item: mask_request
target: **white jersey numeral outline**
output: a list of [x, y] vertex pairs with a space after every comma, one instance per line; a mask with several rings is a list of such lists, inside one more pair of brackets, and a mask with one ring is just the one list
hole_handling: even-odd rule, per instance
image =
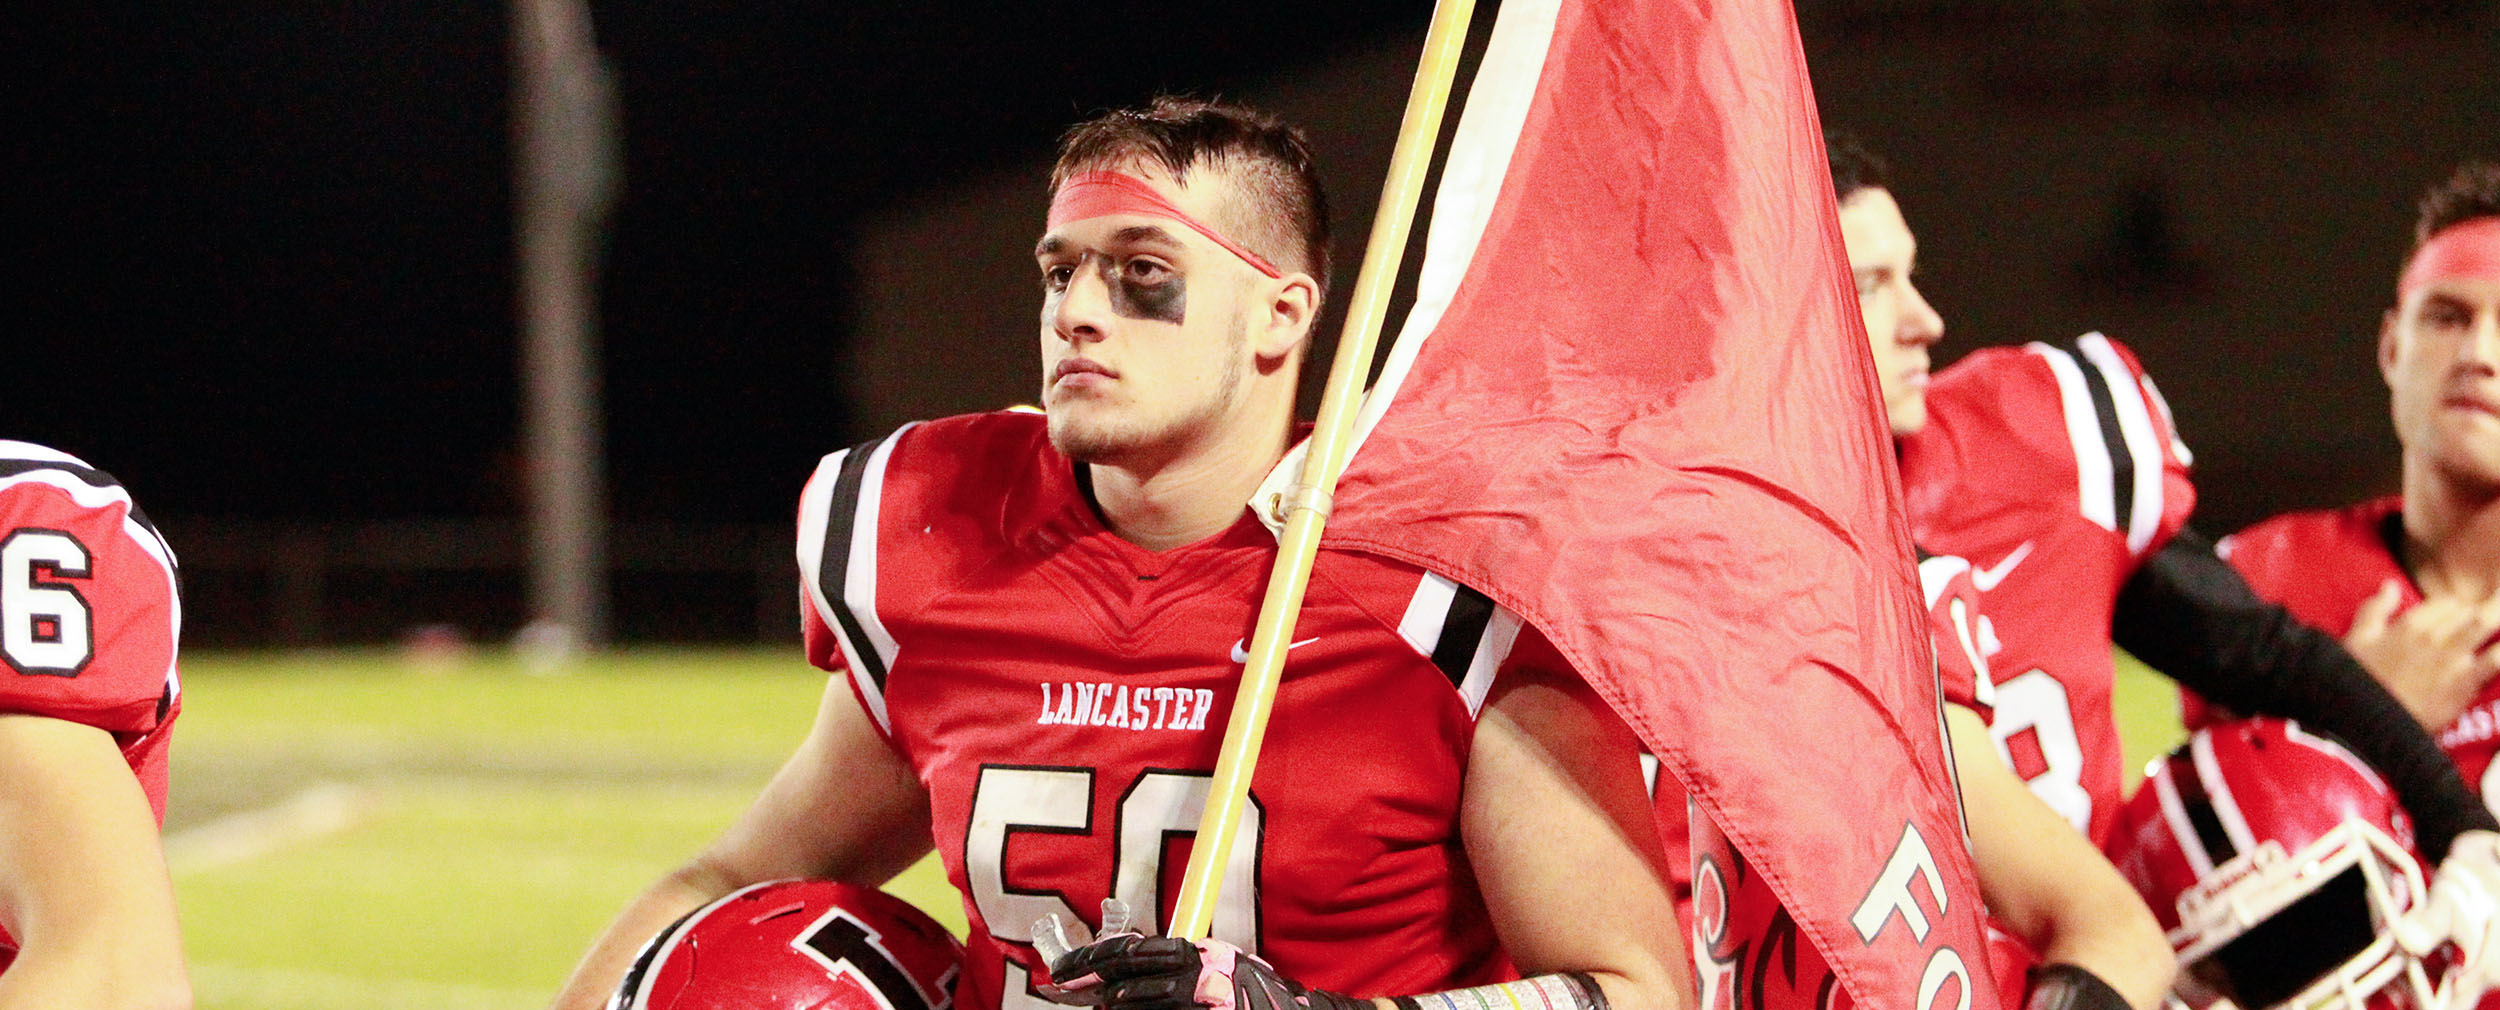
[[[988, 765], [980, 769], [964, 846], [965, 873], [973, 902], [992, 938], [1030, 946], [1035, 923], [1052, 914], [1071, 922], [1087, 922], [1060, 892], [1016, 888], [1006, 864], [1011, 838], [1025, 832], [1091, 836], [1097, 772], [1092, 768]], [[1162, 862], [1168, 838], [1195, 834], [1211, 782], [1211, 774], [1148, 770], [1123, 787], [1113, 831], [1118, 848], [1111, 895], [1132, 909], [1134, 927], [1150, 935], [1160, 934]], [[1219, 892], [1209, 936], [1257, 953], [1257, 884], [1264, 814], [1254, 795], [1239, 824]], [[1057, 1010], [1058, 1006], [1033, 993], [1030, 973], [1012, 957], [1004, 960], [1000, 1010]]]
[[91, 555], [82, 543], [66, 532], [34, 528], [12, 530], [0, 544], [0, 652], [16, 672], [29, 675], [76, 676], [94, 655], [90, 604], [73, 586], [52, 580], [62, 578], [89, 578]]
[[2093, 800], [2081, 781], [2085, 764], [2066, 686], [2044, 670], [2035, 668], [1996, 684], [1990, 734], [1998, 752], [2009, 768], [2015, 767], [2008, 741], [2028, 730], [2032, 733], [2046, 767], [2025, 781], [2032, 792], [2079, 831], [2089, 831]]

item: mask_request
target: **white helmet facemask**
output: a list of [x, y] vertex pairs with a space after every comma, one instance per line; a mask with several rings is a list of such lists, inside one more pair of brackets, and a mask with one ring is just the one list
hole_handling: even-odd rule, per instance
[[2359, 819], [2347, 819], [2293, 854], [2271, 839], [2218, 865], [2177, 901], [2179, 927], [2169, 935], [2182, 966], [2175, 990], [2190, 1007], [2232, 1006], [2249, 1010], [2365, 1010], [2382, 991], [2408, 1010], [2441, 1010], [2442, 1000], [2420, 962], [2397, 947], [2392, 925], [2421, 903], [2426, 887], [2416, 860], [2383, 831]]

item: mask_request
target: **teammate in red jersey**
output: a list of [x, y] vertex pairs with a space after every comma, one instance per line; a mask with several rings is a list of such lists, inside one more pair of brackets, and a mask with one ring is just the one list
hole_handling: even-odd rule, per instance
[[[1982, 608], [1983, 573], [1959, 556], [1930, 555], [1919, 563], [1946, 722], [1981, 891], [1991, 913], [1991, 956], [2003, 1004], [2106, 1010], [2153, 1007], [2172, 979], [2170, 951], [2150, 911], [2096, 849], [2025, 788], [2025, 783], [1999, 762], [1990, 742], [1988, 714], [1996, 701], [1987, 652], [1993, 638]], [[1831, 149], [1840, 223], [1891, 426], [1898, 434], [1923, 425], [1926, 349], [1941, 336], [1942, 321], [1909, 280], [1916, 247], [1880, 177], [1880, 164], [1853, 143], [1837, 138]], [[1795, 942], [1784, 913], [1736, 851], [1705, 822], [1696, 822], [1693, 838], [1669, 838], [1670, 851], [1693, 850], [1691, 884], [1678, 887], [1701, 964], [1705, 1007], [1760, 1005], [1774, 989], [1808, 993], [1827, 1006], [1837, 993], [1813, 948]], [[1792, 938], [1747, 950], [1733, 938], [1764, 936]], [[1671, 807], [1683, 803], [1672, 782], [1661, 783], [1661, 802]]]
[[180, 613], [173, 555], [132, 499], [112, 478], [69, 455], [25, 442], [0, 441], [0, 685], [0, 1008], [183, 1007], [190, 1002], [171, 888], [158, 836], [167, 789], [167, 736], [180, 705], [176, 658]]
[[[1986, 690], [1946, 692], [1946, 718], [1970, 822], [1974, 859], [1996, 931], [1996, 975], [2009, 990], [2019, 989], [2031, 974], [2028, 1002], [2068, 1000], [2108, 1007], [2116, 998], [2136, 1007], [2152, 1007], [2171, 981], [2170, 953], [2150, 912], [2088, 842], [2068, 828], [2052, 805], [2024, 791], [2025, 781], [1996, 759], [1991, 729], [2021, 715], [2027, 681], [1997, 665], [1996, 591], [2005, 570], [1973, 567], [1976, 556], [1928, 537], [1913, 523], [1922, 549], [1948, 554], [1922, 563], [1922, 575], [1932, 584], [1948, 573], [1975, 596], [1935, 634], [1940, 673], [1968, 662]], [[1928, 349], [1941, 338], [1945, 323], [1913, 283], [1917, 244], [1887, 186], [1881, 162], [1846, 136], [1827, 137], [1841, 229], [1889, 423], [1897, 438], [1928, 427]], [[1905, 490], [1914, 501], [1919, 489], [1905, 478]], [[2009, 992], [2008, 1004], [2026, 1003], [2019, 992]]]
[[[2266, 520], [2224, 541], [2226, 556], [2260, 594], [2282, 602], [2297, 618], [2343, 638], [2426, 727], [2434, 729], [2461, 771], [2497, 809], [2500, 786], [2488, 772], [2500, 743], [2500, 646], [2490, 641], [2500, 626], [2500, 440], [2500, 291], [2500, 163], [2465, 166], [2423, 198], [2415, 251], [2398, 289], [2398, 302], [2383, 318], [2377, 354], [2402, 452], [2403, 493], [2345, 508], [2292, 513]], [[2481, 260], [2441, 255], [2451, 246], [2472, 253], [2479, 242]]]
[[[558, 1006], [597, 1006], [641, 940], [677, 916], [746, 882], [799, 875], [878, 884], [934, 847], [964, 898], [972, 929], [956, 1002], [969, 1010], [1039, 1006], [1050, 967], [1036, 950], [1035, 921], [1051, 916], [1097, 930], [1104, 899], [1118, 899], [1149, 934], [1166, 922], [1220, 744], [1275, 538], [1249, 503], [1288, 449], [1299, 366], [1327, 277], [1325, 209], [1299, 132], [1236, 107], [1169, 100], [1081, 124], [1064, 141], [1048, 224], [1035, 253], [1043, 290], [1039, 331], [1045, 416], [1005, 412], [927, 422], [827, 458], [801, 498], [800, 543], [810, 661], [848, 674], [829, 686], [811, 737], [725, 837], [632, 903], [584, 960]], [[1069, 953], [1056, 993], [1125, 1008], [1147, 990], [1254, 1004], [1273, 995], [1346, 1006], [1464, 988], [1457, 1001], [1567, 1008], [1685, 1006], [1690, 998], [1638, 778], [1631, 735], [1534, 632], [1475, 592], [1401, 563], [1321, 551], [1208, 943], [1187, 945], [1114, 937]]]
[[[1895, 334], [1871, 333], [1899, 447], [1913, 534], [1924, 547], [1971, 558], [1981, 590], [1997, 690], [1993, 735], [2001, 756], [2078, 829], [2101, 841], [2118, 801], [2120, 753], [2110, 701], [2113, 641], [2179, 681], [2244, 712], [2295, 718], [2344, 739], [2388, 779], [2418, 824], [2424, 853], [2441, 864], [2435, 888], [2455, 939], [2475, 962], [2494, 939], [2493, 897], [2500, 887], [2500, 824], [2458, 782], [2434, 744], [2368, 672], [2334, 641], [2258, 598], [2184, 521], [2192, 501], [2186, 454], [2157, 391], [2124, 347], [2095, 334], [2062, 347], [2040, 344], [1978, 351], [1928, 382], [1926, 348], [1941, 334], [1941, 323], [1899, 273], [1905, 311], [1934, 321]], [[1885, 278], [1861, 274], [1862, 296]]]
[[[2283, 603], [2300, 620], [2343, 638], [2442, 745], [2465, 780], [2477, 787], [2485, 804], [2500, 810], [2500, 777], [2493, 770], [2500, 743], [2500, 646], [2492, 641], [2500, 629], [2500, 163], [2464, 165], [2422, 199], [2413, 248], [2398, 279], [2396, 304], [2383, 315], [2376, 360], [2390, 391], [2391, 413], [2402, 452], [2402, 494], [2340, 509], [2293, 513], [2268, 519], [2224, 541], [2228, 559], [2260, 594]], [[2206, 721], [2204, 706], [2188, 697], [2191, 726]]]

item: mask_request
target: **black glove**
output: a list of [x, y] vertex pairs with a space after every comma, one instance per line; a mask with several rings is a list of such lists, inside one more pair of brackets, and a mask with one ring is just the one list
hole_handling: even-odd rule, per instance
[[2024, 1010], [2132, 1010], [2126, 999], [2100, 978], [2088, 970], [2072, 964], [2056, 963], [2032, 967], [2028, 973]]
[[1105, 938], [1065, 954], [1050, 966], [1055, 985], [1079, 1004], [1100, 1006], [1108, 1010], [1193, 1010], [1202, 1006], [1214, 1010], [1371, 1010], [1372, 1002], [1307, 988], [1277, 974], [1272, 965], [1225, 942], [1121, 934]]
[[[1060, 1004], [1128, 1010], [1377, 1010], [1376, 1001], [1308, 987], [1279, 975], [1271, 964], [1224, 941], [1147, 937], [1131, 931], [1129, 909], [1115, 899], [1103, 902], [1103, 936], [1081, 947], [1072, 946], [1064, 921], [1054, 914], [1034, 923], [1035, 949], [1047, 962], [1052, 982], [1038, 987], [1041, 994]], [[1573, 971], [1437, 994], [1441, 1006], [1540, 1006], [1570, 1010], [1609, 1010], [1602, 986], [1588, 973]], [[1397, 996], [1392, 1001], [1399, 1010], [1421, 1010], [1423, 1003], [1418, 997]], [[2028, 1008], [2032, 1010], [2104, 1010], [2094, 1005]]]
[[1116, 902], [1105, 901], [1105, 936], [1083, 946], [1068, 950], [1059, 922], [1036, 923], [1037, 933], [1051, 939], [1036, 946], [1049, 961], [1052, 984], [1041, 987], [1042, 993], [1058, 1003], [1122, 1010], [1374, 1010], [1371, 1001], [1308, 988], [1280, 976], [1270, 964], [1224, 941], [1144, 936], [1127, 930], [1128, 912]]

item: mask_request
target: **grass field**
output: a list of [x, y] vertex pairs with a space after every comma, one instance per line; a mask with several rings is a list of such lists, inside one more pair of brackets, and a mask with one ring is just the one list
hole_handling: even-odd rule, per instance
[[[422, 673], [384, 653], [186, 656], [186, 708], [176, 734], [176, 777], [167, 840], [202, 1010], [424, 1007], [487, 1010], [542, 1006], [591, 937], [625, 900], [725, 827], [805, 731], [824, 679], [786, 653], [648, 651], [605, 659], [568, 677], [528, 677], [511, 661], [490, 656]], [[927, 866], [900, 883], [958, 925], [962, 916], [944, 882]]]
[[[564, 677], [529, 676], [512, 660], [490, 654], [420, 670], [386, 653], [188, 655], [167, 840], [201, 1010], [500, 1010], [541, 1007], [592, 937], [632, 894], [695, 850], [729, 822], [803, 734], [825, 681], [788, 652], [651, 651], [612, 656]], [[2121, 674], [2119, 706], [2132, 769], [2177, 740], [2171, 693], [2150, 674], [2130, 665]], [[892, 886], [960, 931], [957, 896], [926, 862]]]

